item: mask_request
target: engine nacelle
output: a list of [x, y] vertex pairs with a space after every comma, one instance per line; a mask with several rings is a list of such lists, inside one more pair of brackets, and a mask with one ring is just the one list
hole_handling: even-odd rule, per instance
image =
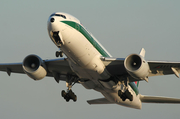
[[149, 74], [150, 68], [149, 70], [149, 66], [146, 60], [140, 55], [136, 54], [132, 54], [128, 56], [127, 56], [124, 62], [124, 64], [125, 68], [130, 75], [134, 78], [142, 80], [147, 80]]
[[23, 64], [22, 66], [25, 73], [31, 78], [35, 80], [39, 80], [45, 77], [47, 73], [45, 64], [44, 62], [39, 56], [35, 55], [29, 55], [23, 60]]

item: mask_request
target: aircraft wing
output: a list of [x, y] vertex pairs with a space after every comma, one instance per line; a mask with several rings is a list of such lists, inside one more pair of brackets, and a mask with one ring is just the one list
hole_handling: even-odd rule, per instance
[[180, 62], [174, 62], [160, 61], [148, 61], [149, 66], [151, 71], [149, 75], [150, 76], [166, 75], [170, 74], [174, 74], [178, 77], [179, 77], [180, 69]]
[[22, 63], [3, 63], [5, 64], [0, 64], [0, 71], [4, 71], [7, 72], [7, 73], [10, 77], [11, 73], [11, 72], [18, 73], [24, 73], [22, 66]]
[[[65, 75], [77, 75], [74, 73], [73, 72], [69, 66], [69, 64], [66, 58], [61, 58], [61, 59], [45, 60], [44, 61], [45, 64], [47, 68], [47, 76], [54, 77], [54, 73], [62, 74], [61, 75], [60, 80], [65, 80]], [[7, 72], [7, 73], [10, 77], [11, 73], [20, 73], [25, 74], [24, 69], [23, 71], [22, 63], [2, 63], [4, 64], [0, 64], [0, 71], [4, 71]]]
[[146, 103], [170, 103], [172, 104], [175, 103], [173, 104], [180, 103], [180, 99], [175, 98], [163, 97], [152, 96], [148, 96], [140, 95], [140, 98], [141, 102]]
[[72, 75], [76, 75], [71, 69], [67, 60], [69, 59], [65, 58], [62, 58], [60, 59], [46, 60], [44, 60], [45, 63], [48, 70], [48, 76], [52, 76], [52, 72], [56, 72], [61, 74], [62, 75], [68, 75], [66, 74]]
[[[178, 77], [179, 77], [180, 69], [180, 62], [174, 62], [156, 61], [147, 61], [149, 65], [150, 69], [149, 77], [151, 76], [166, 75], [170, 74], [174, 74]], [[43, 60], [44, 61], [47, 68], [47, 76], [55, 77], [54, 76], [54, 72], [58, 73], [62, 75], [76, 75], [71, 69], [67, 60], [67, 58], [59, 58], [61, 59]], [[116, 76], [129, 75], [124, 66], [124, 58], [108, 58], [102, 57], [101, 59], [109, 72], [110, 72], [111, 75]], [[22, 63], [7, 63], [3, 64], [0, 64], [0, 71], [5, 71], [10, 76], [11, 73], [24, 73], [24, 71], [22, 67]], [[129, 82], [133, 82], [137, 80], [131, 77]], [[64, 78], [63, 80], [65, 80]]]
[[[149, 65], [150, 69], [150, 73], [149, 73], [148, 77], [161, 75], [165, 75], [174, 74], [178, 77], [179, 77], [180, 69], [180, 62], [176, 62], [160, 61], [147, 61], [147, 62]], [[125, 59], [123, 58], [110, 58], [102, 57], [101, 59], [109, 72], [111, 75], [116, 76], [129, 75], [124, 66], [124, 63]], [[130, 78], [130, 82], [136, 81], [137, 80], [132, 77]]]

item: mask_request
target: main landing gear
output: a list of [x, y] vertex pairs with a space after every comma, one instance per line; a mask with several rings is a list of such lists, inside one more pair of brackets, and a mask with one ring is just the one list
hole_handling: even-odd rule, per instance
[[75, 103], [77, 101], [77, 97], [72, 90], [68, 90], [66, 93], [64, 90], [61, 92], [62, 98], [63, 96], [66, 101], [66, 102], [70, 102], [69, 101], [71, 98]]
[[124, 78], [126, 80], [122, 81], [121, 89], [119, 90], [118, 91], [118, 95], [122, 100], [123, 101], [127, 100], [125, 99], [130, 99], [128, 100], [133, 101], [133, 96], [129, 90], [128, 87], [129, 89], [129, 78], [128, 77]]
[[57, 56], [55, 57], [60, 57], [58, 56], [63, 57], [63, 52], [61, 51], [56, 51], [55, 55]]
[[67, 76], [67, 80], [66, 85], [68, 88], [66, 93], [64, 90], [62, 90], [61, 95], [66, 101], [66, 102], [70, 102], [69, 101], [71, 98], [75, 103], [77, 101], [77, 97], [73, 91], [71, 89], [74, 84], [78, 82], [78, 78], [77, 77]]
[[124, 92], [121, 91], [123, 90], [119, 90], [118, 92], [118, 96], [124, 101], [127, 99], [130, 99], [128, 100], [133, 101], [133, 96], [128, 90], [128, 89]]

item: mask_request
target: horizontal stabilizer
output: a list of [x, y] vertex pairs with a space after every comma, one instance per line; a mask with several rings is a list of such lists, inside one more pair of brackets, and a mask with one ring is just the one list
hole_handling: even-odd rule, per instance
[[140, 95], [140, 98], [141, 102], [146, 103], [180, 103], [180, 99], [175, 98], [163, 97], [152, 96], [148, 96]]
[[88, 100], [87, 103], [91, 105], [92, 104], [112, 104], [114, 103], [109, 101], [105, 98], [98, 98], [100, 99]]

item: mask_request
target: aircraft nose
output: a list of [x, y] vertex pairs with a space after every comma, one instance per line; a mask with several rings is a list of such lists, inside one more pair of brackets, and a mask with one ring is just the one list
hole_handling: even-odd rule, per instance
[[55, 20], [56, 19], [52, 18], [49, 20], [53, 23]]

